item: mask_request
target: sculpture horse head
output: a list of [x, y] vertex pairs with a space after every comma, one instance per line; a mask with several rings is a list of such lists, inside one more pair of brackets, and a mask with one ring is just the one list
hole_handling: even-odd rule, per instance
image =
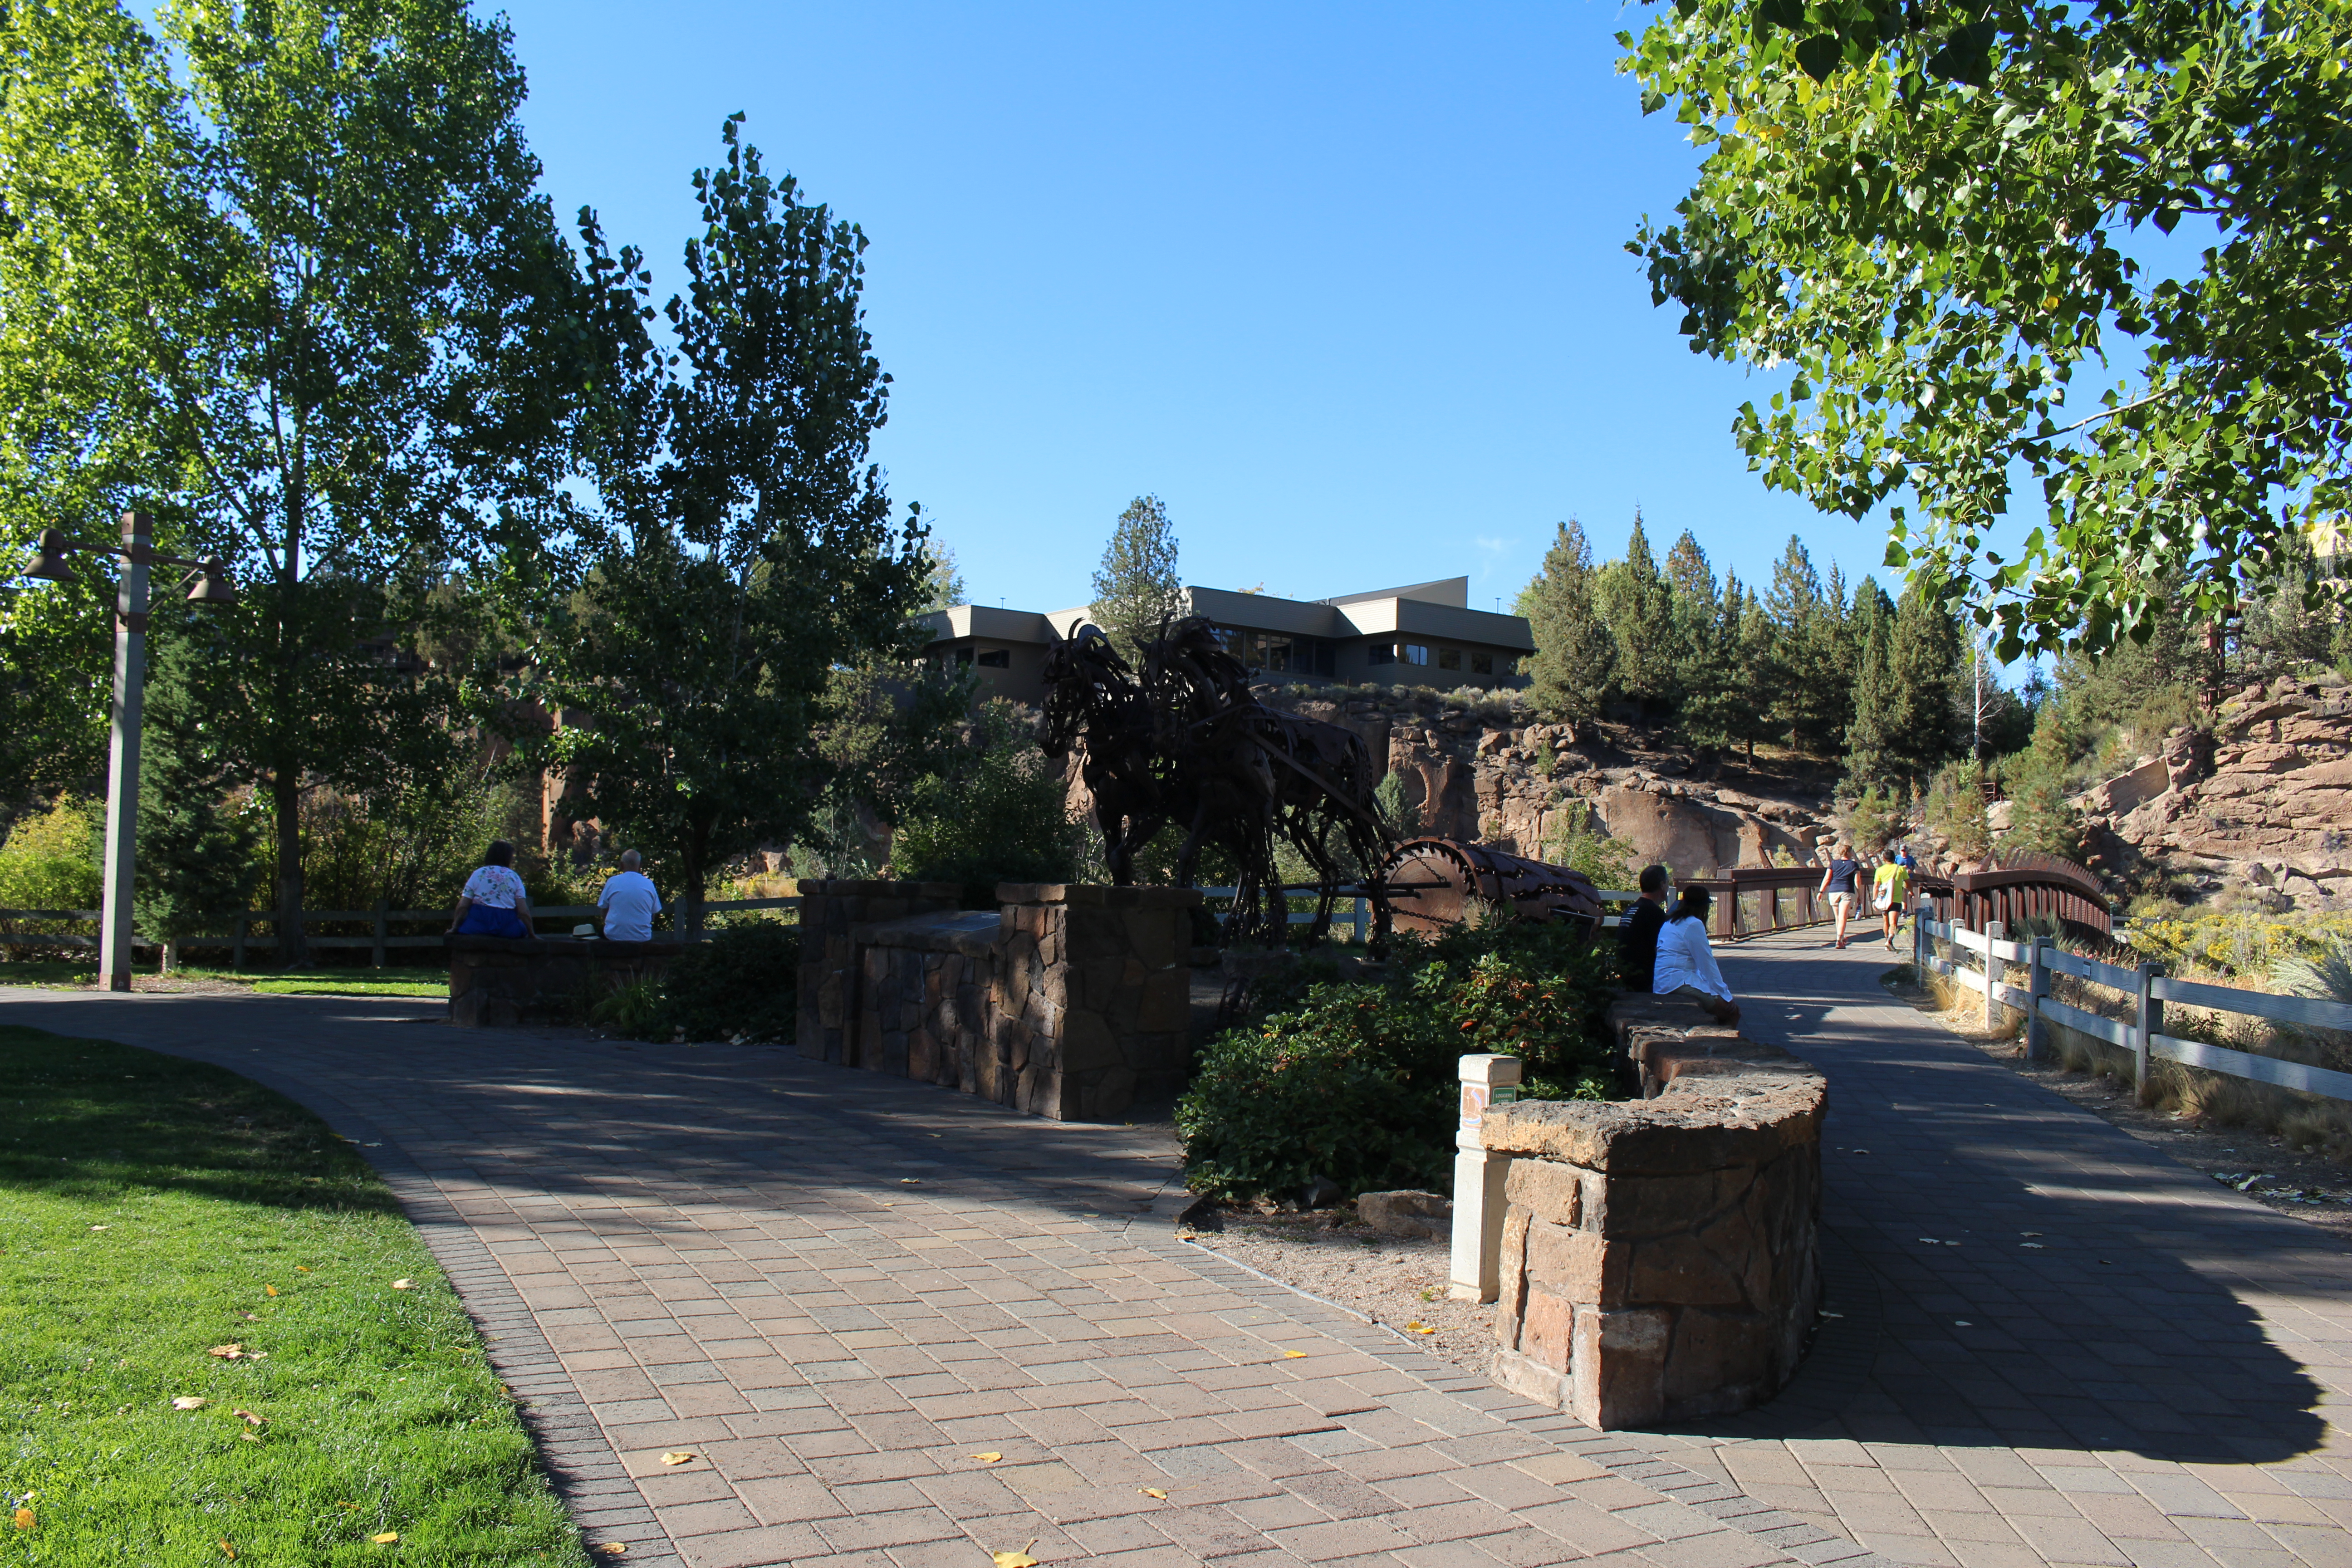
[[1067, 754], [1073, 743], [1108, 703], [1121, 699], [1133, 685], [1134, 674], [1100, 627], [1087, 622], [1048, 653], [1044, 672], [1046, 693], [1040, 746], [1047, 757], [1058, 760]]

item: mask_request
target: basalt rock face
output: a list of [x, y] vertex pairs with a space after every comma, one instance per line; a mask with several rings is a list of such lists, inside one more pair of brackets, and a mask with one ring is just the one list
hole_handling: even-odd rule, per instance
[[2095, 868], [2122, 876], [2158, 868], [2192, 880], [2202, 891], [2243, 890], [2281, 911], [2352, 910], [2352, 688], [2333, 675], [2319, 680], [2250, 688], [2219, 707], [2210, 731], [2186, 727], [2168, 733], [2161, 751], [2079, 797]]
[[1455, 707], [1429, 711], [1408, 701], [1353, 696], [1332, 700], [1287, 689], [1260, 693], [1271, 704], [1347, 728], [1363, 739], [1375, 760], [1400, 777], [1405, 803], [1418, 811], [1421, 833], [1491, 845], [1512, 853], [1545, 858], [1547, 844], [1581, 811], [1589, 829], [1632, 844], [1636, 864], [1664, 861], [1684, 875], [1706, 875], [1736, 866], [1761, 866], [1784, 854], [1801, 862], [1834, 832], [1827, 790], [1808, 784], [1743, 778], [1744, 790], [1698, 778], [1699, 765], [1688, 755], [1632, 750], [1575, 725], [1538, 722], [1523, 709], [1503, 716]]

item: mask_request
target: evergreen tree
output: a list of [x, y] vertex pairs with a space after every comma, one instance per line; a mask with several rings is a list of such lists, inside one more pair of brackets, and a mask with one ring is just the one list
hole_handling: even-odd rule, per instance
[[1576, 519], [1560, 523], [1541, 571], [1520, 594], [1515, 607], [1529, 622], [1536, 650], [1530, 664], [1531, 697], [1538, 709], [1554, 718], [1580, 721], [1592, 718], [1606, 697], [1613, 667], [1613, 648], [1608, 628], [1601, 621], [1595, 604], [1595, 575], [1589, 542]]
[[1721, 602], [1710, 562], [1690, 531], [1684, 531], [1666, 558], [1664, 574], [1670, 598], [1671, 659], [1679, 676], [1680, 698], [1686, 704], [1696, 693], [1693, 686], [1699, 666], [1711, 657], [1720, 629]]
[[1685, 734], [1696, 744], [1718, 747], [1748, 742], [1752, 755], [1753, 731], [1746, 719], [1756, 708], [1752, 677], [1743, 661], [1743, 626], [1746, 616], [1746, 595], [1735, 574], [1727, 576], [1720, 600], [1713, 599], [1711, 573], [1706, 583], [1710, 600], [1704, 616], [1696, 613], [1696, 594], [1676, 593], [1677, 616], [1687, 647], [1682, 669], [1683, 699], [1678, 719]]
[[1728, 733], [1743, 746], [1747, 762], [1753, 766], [1756, 742], [1781, 732], [1773, 709], [1758, 687], [1770, 676], [1778, 634], [1762, 598], [1733, 577], [1727, 581], [1725, 598], [1726, 620], [1732, 630], [1735, 679], [1727, 700], [1729, 714]]
[[1594, 603], [1615, 647], [1614, 692], [1625, 700], [1639, 704], [1645, 714], [1671, 704], [1677, 694], [1672, 617], [1672, 592], [1653, 554], [1637, 509], [1624, 560], [1607, 563], [1596, 576]]
[[1178, 570], [1178, 542], [1164, 504], [1153, 494], [1135, 498], [1120, 514], [1093, 579], [1092, 618], [1109, 635], [1115, 646], [1131, 659], [1139, 658], [1141, 646], [1157, 635], [1162, 622], [1182, 616], [1187, 607]]
[[1818, 755], [1834, 754], [1843, 742], [1849, 716], [1851, 669], [1843, 649], [1845, 616], [1843, 578], [1834, 569], [1827, 593], [1801, 542], [1792, 534], [1780, 559], [1775, 563], [1772, 587], [1765, 601], [1772, 632], [1768, 661], [1758, 668], [1769, 686], [1769, 709], [1778, 731], [1794, 748]]
[[1962, 653], [1958, 626], [1938, 596], [1927, 595], [1916, 584], [1906, 586], [1893, 616], [1889, 653], [1890, 676], [1897, 706], [1888, 748], [1888, 760], [1916, 794], [1956, 751], [1952, 722], [1954, 668]]
[[1853, 647], [1851, 718], [1846, 731], [1845, 788], [1854, 795], [1892, 783], [1902, 772], [1897, 752], [1906, 707], [1893, 666], [1895, 609], [1874, 581], [1866, 577], [1857, 592], [1849, 627]]
[[164, 939], [164, 970], [177, 967], [182, 939], [224, 931], [247, 907], [258, 876], [254, 854], [258, 837], [254, 824], [223, 804], [226, 794], [238, 780], [219, 724], [206, 721], [214, 705], [231, 697], [217, 676], [222, 667], [218, 633], [184, 611], [173, 617], [182, 624], [152, 638], [142, 721], [134, 921], [142, 935]]

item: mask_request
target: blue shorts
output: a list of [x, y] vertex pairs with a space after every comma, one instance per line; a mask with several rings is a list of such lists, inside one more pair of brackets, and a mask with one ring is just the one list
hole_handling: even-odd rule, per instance
[[530, 939], [534, 933], [513, 908], [494, 908], [478, 903], [471, 905], [453, 934], [483, 935], [516, 939]]

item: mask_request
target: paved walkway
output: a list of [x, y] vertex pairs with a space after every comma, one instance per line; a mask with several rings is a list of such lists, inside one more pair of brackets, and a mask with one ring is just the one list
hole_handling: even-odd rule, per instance
[[926, 1087], [814, 1065], [776, 1050], [588, 1045], [519, 1031], [448, 1032], [433, 1008], [390, 1003], [0, 994], [0, 1018], [222, 1061], [299, 1097], [370, 1148], [487, 1329], [584, 1530], [641, 1563], [985, 1564], [981, 1552], [1027, 1546], [1044, 1562], [1527, 1565], [1583, 1560], [1711, 1568], [1774, 1563], [2352, 1566], [2352, 1448], [2322, 1417], [2341, 1406], [2352, 1261], [2319, 1232], [2221, 1189], [1983, 1057], [1880, 991], [1883, 949], [1828, 952], [1812, 935], [1770, 938], [1726, 953], [1754, 1036], [1785, 1041], [1830, 1072], [1830, 1320], [1799, 1380], [1772, 1407], [1688, 1434], [1596, 1435], [1453, 1370], [1398, 1338], [1172, 1239], [1174, 1159], [1163, 1130], [1055, 1126]]
[[526, 1401], [551, 1468], [592, 1543], [625, 1542], [629, 1564], [985, 1568], [984, 1549], [1133, 1568], [1332, 1563], [1465, 1568], [1600, 1561], [1682, 1568], [1873, 1562], [1853, 1542], [1465, 1376], [1395, 1335], [1173, 1239], [1175, 1161], [1164, 1130], [1057, 1126], [919, 1084], [810, 1064], [776, 1049], [618, 1047], [506, 1031], [450, 1032], [414, 1005], [252, 998], [68, 995], [0, 994], [0, 1020], [114, 1039], [226, 1064], [310, 1104], [380, 1163], [490, 1337], [493, 1363]]
[[1831, 1320], [1795, 1385], [1770, 1409], [1651, 1445], [1656, 1451], [1906, 1563], [1982, 1565], [2084, 1563], [2240, 1568], [2352, 1563], [2352, 1442], [2343, 1430], [2352, 1346], [2352, 1256], [2325, 1233], [2231, 1192], [2025, 1079], [1889, 996], [1877, 981], [1894, 958], [1876, 944], [1833, 952], [1810, 931], [1759, 940], [1722, 954], [1751, 1037], [1784, 1044], [1825, 1069], [1831, 1087], [1826, 1160]]

